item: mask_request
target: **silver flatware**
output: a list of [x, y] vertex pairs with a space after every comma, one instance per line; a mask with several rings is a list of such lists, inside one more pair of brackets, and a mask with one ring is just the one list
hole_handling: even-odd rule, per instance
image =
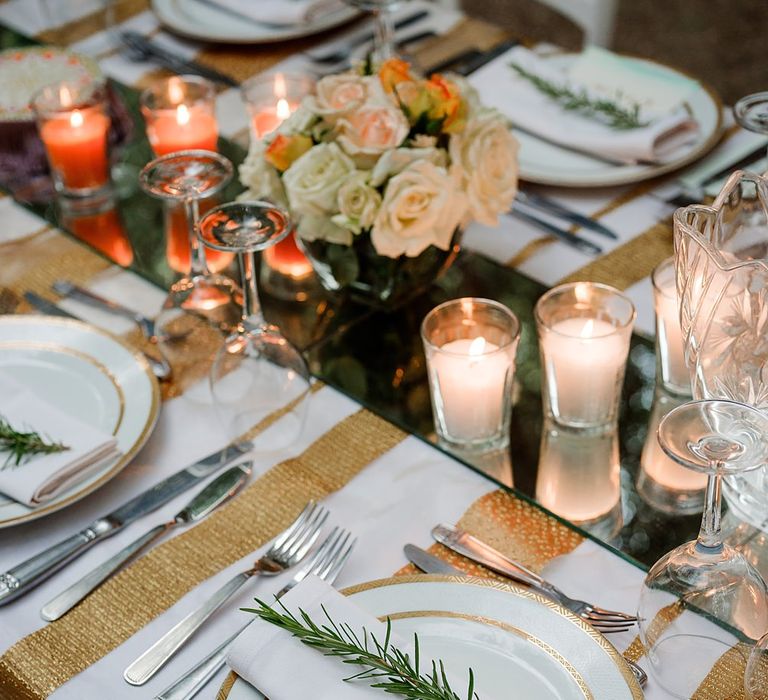
[[[79, 320], [83, 320], [77, 316], [61, 308], [54, 303], [30, 291], [24, 293], [25, 300], [36, 309], [44, 314]], [[165, 380], [170, 378], [172, 370], [168, 362], [161, 356], [159, 359], [147, 353], [142, 353], [150, 366], [154, 375], [160, 380]]]
[[[309, 575], [315, 575], [332, 585], [347, 561], [356, 542], [346, 530], [334, 528], [313, 556], [276, 595], [279, 598]], [[231, 644], [252, 621], [249, 621], [208, 655], [185, 673], [171, 685], [154, 698], [157, 700], [187, 700], [195, 696], [210, 680], [225, 663], [227, 650]]]
[[618, 235], [606, 226], [599, 222], [587, 216], [574, 211], [554, 200], [541, 194], [526, 192], [518, 190], [516, 200], [523, 204], [566, 220], [581, 227], [617, 241]]
[[123, 675], [126, 681], [133, 685], [143, 685], [167, 662], [200, 626], [252, 577], [276, 575], [297, 564], [304, 558], [318, 537], [329, 512], [325, 508], [311, 502], [289, 528], [280, 535], [267, 552], [248, 569], [236, 575], [226, 583], [199, 608], [188, 615], [149, 648], [127, 667]]
[[594, 255], [599, 255], [603, 253], [603, 249], [599, 246], [586, 239], [539, 218], [532, 210], [521, 203], [515, 202], [509, 213], [513, 216], [534, 226], [558, 239], [568, 245], [587, 254]]
[[570, 610], [604, 634], [629, 630], [637, 620], [636, 616], [606, 609], [582, 600], [571, 598], [558, 588], [521, 564], [513, 561], [498, 551], [469, 534], [459, 529], [443, 524], [434, 527], [431, 534], [435, 540], [456, 552], [494, 571], [526, 585]]
[[502, 42], [488, 50], [484, 50], [473, 48], [431, 66], [424, 71], [425, 74], [451, 72], [466, 76], [472, 73], [512, 48], [519, 44], [519, 40], [511, 39]]
[[95, 520], [81, 531], [55, 544], [0, 575], [0, 605], [4, 605], [27, 592], [94, 545], [119, 531], [128, 524], [155, 510], [215, 472], [231, 463], [253, 447], [251, 442], [246, 441], [239, 444], [231, 444], [213, 453], [191, 465], [169, 476], [126, 502], [108, 514]]
[[151, 61], [178, 74], [191, 74], [198, 75], [214, 82], [231, 87], [238, 87], [239, 83], [234, 79], [216, 70], [192, 60], [183, 59], [153, 42], [138, 32], [126, 30], [119, 32], [119, 38], [126, 50], [127, 56], [130, 60], [137, 62], [142, 61]]
[[49, 622], [58, 619], [81, 601], [127, 562], [152, 543], [171, 530], [196, 522], [209, 514], [216, 508], [236, 495], [246, 483], [251, 472], [252, 462], [232, 467], [218, 477], [203, 489], [181, 510], [170, 520], [155, 526], [119, 551], [112, 557], [56, 596], [41, 609], [41, 616]]
[[[412, 544], [407, 544], [404, 548], [405, 553], [410, 562], [425, 573], [458, 576], [466, 576], [465, 573], [426, 551]], [[648, 679], [646, 672], [638, 665], [627, 658], [623, 659], [627, 662], [641, 687], [644, 687]], [[181, 698], [173, 698], [173, 700], [181, 700]]]

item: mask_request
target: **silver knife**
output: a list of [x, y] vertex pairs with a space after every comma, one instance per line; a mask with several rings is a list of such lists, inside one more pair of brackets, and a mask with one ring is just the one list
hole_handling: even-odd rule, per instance
[[183, 526], [204, 518], [216, 508], [237, 494], [246, 483], [252, 469], [252, 461], [232, 467], [215, 479], [203, 489], [181, 510], [170, 520], [155, 526], [63, 591], [41, 608], [41, 616], [48, 621], [57, 620], [86, 597], [121, 567], [154, 541], [173, 528]]
[[557, 238], [567, 244], [587, 254], [594, 254], [599, 255], [603, 253], [603, 249], [585, 238], [576, 235], [571, 232], [556, 226], [544, 220], [539, 218], [528, 210], [524, 209], [526, 205], [516, 201], [509, 213], [517, 218], [527, 222], [536, 227]]
[[94, 521], [84, 529], [24, 561], [6, 572], [0, 574], [0, 606], [26, 593], [96, 543], [114, 534], [133, 521], [153, 511], [215, 472], [231, 463], [254, 447], [250, 441], [237, 444], [232, 444], [171, 475], [128, 501], [112, 512]]
[[618, 235], [606, 226], [599, 222], [587, 216], [572, 210], [552, 199], [543, 195], [525, 192], [518, 190], [515, 200], [546, 213], [551, 214], [568, 221], [581, 227], [615, 240], [618, 240]]
[[[24, 294], [25, 300], [37, 310], [45, 314], [60, 317], [86, 321], [33, 292], [27, 290]], [[171, 369], [166, 360], [160, 360], [146, 353], [142, 353], [149, 364], [154, 374], [159, 380], [168, 379], [171, 373]]]
[[404, 552], [409, 561], [422, 571], [429, 574], [436, 574], [460, 576], [466, 576], [467, 574], [432, 554], [421, 548], [412, 544], [406, 544], [403, 549]]

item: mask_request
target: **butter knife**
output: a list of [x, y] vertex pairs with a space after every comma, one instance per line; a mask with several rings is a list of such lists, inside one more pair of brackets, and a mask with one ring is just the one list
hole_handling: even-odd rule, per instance
[[231, 444], [211, 454], [188, 467], [173, 474], [128, 501], [112, 512], [97, 519], [81, 531], [63, 540], [26, 560], [4, 573], [0, 573], [0, 606], [26, 593], [96, 543], [116, 533], [128, 524], [158, 508], [220, 469], [230, 464], [254, 446], [247, 441], [239, 444]]
[[198, 493], [192, 500], [169, 521], [157, 525], [119, 551], [112, 557], [56, 596], [41, 609], [41, 616], [48, 621], [57, 620], [86, 597], [128, 561], [153, 542], [172, 529], [183, 526], [204, 518], [216, 508], [237, 494], [246, 483], [252, 468], [252, 462], [231, 467]]
[[404, 552], [409, 561], [422, 571], [429, 574], [436, 574], [458, 576], [467, 576], [467, 574], [425, 550], [413, 544], [406, 544], [403, 549]]

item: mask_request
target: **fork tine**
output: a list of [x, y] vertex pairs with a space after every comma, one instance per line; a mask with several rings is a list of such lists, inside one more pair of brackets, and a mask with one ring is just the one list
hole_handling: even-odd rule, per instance
[[324, 579], [326, 579], [331, 574], [332, 570], [336, 567], [339, 560], [343, 559], [344, 553], [349, 547], [351, 536], [350, 532], [345, 532], [343, 538], [339, 543], [321, 571], [317, 575]]
[[287, 558], [293, 556], [295, 551], [305, 542], [306, 538], [314, 533], [321, 527], [328, 515], [328, 510], [319, 505], [310, 515], [306, 522], [294, 533], [282, 545], [278, 550], [274, 552], [274, 557], [283, 557]]
[[280, 549], [286, 541], [306, 520], [317, 506], [316, 502], [310, 501], [292, 524], [276, 538], [272, 545], [272, 549]]
[[605, 628], [598, 624], [590, 622], [585, 620], [585, 621], [602, 634], [620, 633], [623, 632], [628, 631], [633, 627], [629, 626], [618, 628], [613, 627]]
[[317, 557], [311, 569], [311, 573], [320, 577], [320, 572], [326, 567], [328, 562], [334, 558], [339, 540], [345, 535], [345, 530], [334, 527], [334, 531], [329, 535], [324, 544], [327, 545], [322, 557]]
[[322, 578], [322, 572], [326, 571], [330, 568], [349, 538], [349, 533], [343, 529], [334, 542], [324, 561], [322, 561], [314, 573]]
[[315, 568], [320, 565], [327, 555], [327, 553], [331, 547], [332, 540], [337, 534], [338, 528], [336, 525], [331, 532], [321, 544], [309, 562], [301, 569], [309, 573], [314, 573]]
[[582, 614], [581, 616], [583, 620], [596, 627], [598, 627], [602, 630], [608, 629], [613, 630], [629, 629], [635, 624], [633, 623], [614, 621], [608, 621], [591, 618]]
[[303, 558], [318, 539], [323, 525], [327, 518], [329, 513], [326, 509], [322, 509], [322, 511], [318, 512], [297, 537], [289, 543], [278, 553], [274, 556], [288, 563], [295, 563]]
[[620, 620], [628, 622], [637, 622], [637, 618], [636, 616], [617, 611], [608, 610], [592, 605], [588, 612], [593, 613], [603, 619], [609, 619]]
[[356, 543], [356, 538], [353, 538], [346, 547], [336, 559], [334, 563], [329, 570], [325, 571], [321, 577], [332, 585], [346, 563]]

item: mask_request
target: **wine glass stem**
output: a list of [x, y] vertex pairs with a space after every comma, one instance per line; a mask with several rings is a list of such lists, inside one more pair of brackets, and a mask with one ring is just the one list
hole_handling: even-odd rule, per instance
[[187, 222], [190, 251], [190, 277], [208, 274], [204, 250], [197, 236], [197, 224], [199, 217], [198, 199], [186, 199], [184, 202], [185, 214]]
[[721, 526], [721, 489], [722, 477], [719, 472], [708, 476], [705, 494], [704, 512], [696, 547], [710, 553], [718, 552], [722, 547]]
[[241, 278], [243, 298], [242, 322], [246, 327], [251, 326], [253, 327], [262, 325], [264, 320], [262, 315], [256, 283], [255, 264], [255, 256], [253, 252], [239, 252], [237, 256]]
[[374, 59], [381, 62], [393, 57], [394, 53], [394, 30], [391, 13], [388, 7], [381, 7], [373, 10], [375, 21]]

